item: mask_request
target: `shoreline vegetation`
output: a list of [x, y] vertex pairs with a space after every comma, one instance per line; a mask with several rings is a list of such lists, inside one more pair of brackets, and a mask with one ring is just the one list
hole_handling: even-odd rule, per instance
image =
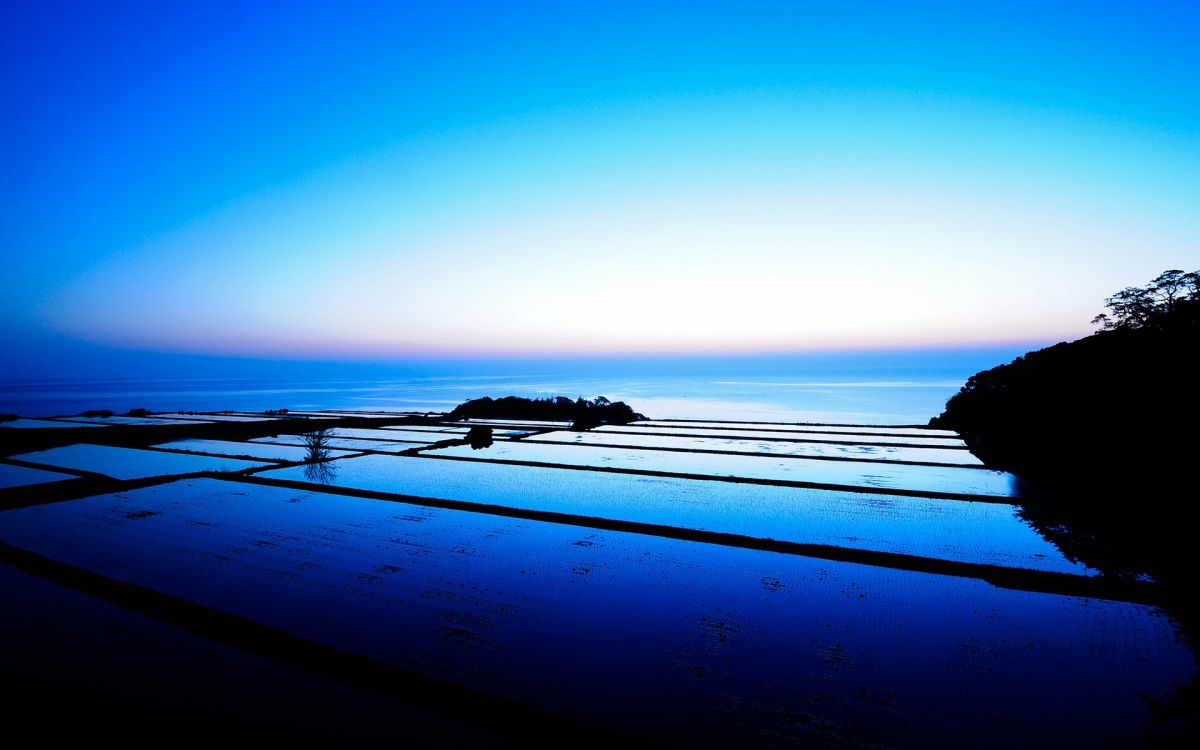
[[[1022, 516], [1066, 555], [1116, 579], [1152, 578], [1162, 586], [1165, 609], [1191, 644], [1200, 643], [1200, 619], [1193, 589], [1195, 535], [1183, 505], [1195, 491], [1191, 468], [1200, 447], [1194, 420], [1196, 369], [1190, 358], [1200, 342], [1200, 273], [1169, 270], [1144, 287], [1130, 287], [1105, 300], [1110, 312], [1094, 319], [1101, 329], [1085, 338], [1035, 351], [972, 376], [929, 426], [956, 430], [979, 459], [1030, 482], [1038, 491], [1021, 502]], [[1200, 685], [1195, 682], [1179, 690], [1160, 712], [1184, 720], [1188, 738], [1199, 734]]]
[[519, 419], [570, 422], [573, 430], [587, 430], [604, 424], [625, 425], [634, 421], [647, 419], [644, 415], [636, 412], [625, 402], [613, 402], [603, 396], [588, 400], [581, 397], [575, 400], [562, 396], [535, 399], [513, 396], [498, 398], [484, 397], [467, 401], [459, 405], [449, 413], [448, 419], [457, 420], [484, 419]]
[[958, 431], [971, 450], [985, 463], [1013, 473], [1034, 486], [1041, 497], [1025, 503], [1027, 517], [1067, 552], [1108, 575], [1134, 577], [1147, 574], [1164, 582], [1185, 583], [1194, 538], [1188, 524], [1177, 523], [1177, 504], [1192, 483], [1186, 473], [1200, 446], [1190, 408], [1195, 396], [1196, 373], [1189, 356], [1200, 341], [1200, 273], [1170, 270], [1143, 287], [1127, 288], [1105, 301], [1110, 311], [1093, 319], [1102, 329], [1082, 339], [1038, 350], [972, 376], [929, 426]]

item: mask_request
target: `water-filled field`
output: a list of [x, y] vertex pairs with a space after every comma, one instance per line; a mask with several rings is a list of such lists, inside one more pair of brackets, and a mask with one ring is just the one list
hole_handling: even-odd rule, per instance
[[805, 457], [820, 457], [859, 460], [891, 461], [979, 466], [982, 462], [969, 452], [962, 449], [915, 446], [896, 446], [864, 444], [801, 442], [732, 438], [716, 435], [690, 437], [672, 435], [560, 431], [540, 434], [527, 442], [554, 442], [585, 445], [656, 448], [702, 452], [731, 452], [772, 454]]
[[32, 463], [82, 472], [89, 472], [124, 480], [208, 472], [234, 471], [262, 467], [262, 463], [238, 459], [101, 445], [76, 444], [32, 453], [19, 455], [14, 458]]
[[745, 454], [721, 454], [657, 451], [589, 445], [527, 443], [522, 441], [498, 441], [488, 448], [479, 451], [468, 446], [457, 446], [440, 449], [429, 454], [450, 458], [510, 461], [697, 475], [861, 487], [871, 489], [893, 489], [929, 493], [947, 493], [999, 497], [1018, 495], [1012, 476], [1002, 472], [973, 467], [919, 466], [871, 461], [846, 462], [804, 458], [765, 457]]
[[[1065, 572], [1083, 572], [1085, 568], [1068, 560], [1017, 517], [1013, 505], [651, 476], [475, 462], [454, 462], [418, 457], [373, 455], [331, 462], [331, 487], [450, 500], [741, 535], [808, 544], [822, 544], [960, 561]], [[304, 466], [257, 473], [257, 477], [304, 482]]]
[[[1195, 678], [1192, 654], [1160, 608], [1150, 582], [1112, 582], [1063, 552], [1023, 520], [1015, 479], [983, 466], [949, 434], [917, 428], [836, 425], [837, 443], [792, 424], [638, 423], [578, 432], [556, 425], [494, 420], [491, 446], [466, 445], [466, 426], [376, 414], [379, 427], [335, 424], [317, 461], [302, 436], [339, 414], [312, 412], [294, 426], [229, 419], [230, 439], [182, 437], [143, 446], [76, 444], [20, 453], [0, 465], [0, 548], [6, 562], [61, 585], [159, 613], [188, 630], [193, 617], [227, 641], [301, 668], [336, 668], [339, 683], [377, 691], [409, 684], [421, 709], [453, 717], [460, 698], [478, 722], [529, 711], [534, 724], [555, 720], [675, 744], [928, 747], [1009, 747], [1030, 742], [1052, 746], [1138, 745], [1161, 728], [1153, 706]], [[84, 486], [68, 496], [39, 487]], [[48, 606], [23, 593], [23, 609]], [[208, 430], [222, 421], [187, 415]], [[160, 423], [121, 428], [159, 431]]]

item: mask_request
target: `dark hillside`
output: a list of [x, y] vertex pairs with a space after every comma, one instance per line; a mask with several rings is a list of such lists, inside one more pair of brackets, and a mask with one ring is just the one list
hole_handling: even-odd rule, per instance
[[990, 464], [1011, 471], [1036, 486], [1045, 497], [1026, 504], [1025, 514], [1076, 556], [1107, 572], [1126, 575], [1148, 572], [1164, 579], [1181, 574], [1195, 537], [1182, 518], [1196, 499], [1197, 421], [1197, 345], [1200, 341], [1200, 300], [1196, 293], [1196, 275], [1169, 270], [1145, 288], [1130, 288], [1107, 300], [1114, 317], [1098, 316], [1105, 329], [1082, 339], [1031, 352], [1011, 362], [973, 375], [931, 424], [961, 432], [973, 452]]

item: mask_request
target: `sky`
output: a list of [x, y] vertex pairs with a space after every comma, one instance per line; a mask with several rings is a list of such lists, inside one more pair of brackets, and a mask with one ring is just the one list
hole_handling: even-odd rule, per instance
[[1171, 269], [1200, 265], [1200, 3], [802, 3], [467, 3], [9, 2], [0, 6], [0, 262], [6, 289], [0, 300], [0, 333], [16, 356], [5, 373], [73, 371], [104, 352], [372, 362], [433, 358], [791, 353], [1039, 345], [1086, 335], [1108, 294]]

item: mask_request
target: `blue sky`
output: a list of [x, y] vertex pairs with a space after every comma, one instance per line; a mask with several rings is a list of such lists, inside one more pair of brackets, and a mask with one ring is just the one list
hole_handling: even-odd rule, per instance
[[1105, 295], [1171, 267], [1200, 267], [1200, 7], [1193, 3], [465, 3], [9, 3], [0, 8], [3, 108], [0, 120], [0, 227], [6, 288], [0, 334], [34, 355], [69, 342], [143, 351], [260, 357], [383, 361], [419, 357], [824, 351], [1043, 343], [1085, 334]]

